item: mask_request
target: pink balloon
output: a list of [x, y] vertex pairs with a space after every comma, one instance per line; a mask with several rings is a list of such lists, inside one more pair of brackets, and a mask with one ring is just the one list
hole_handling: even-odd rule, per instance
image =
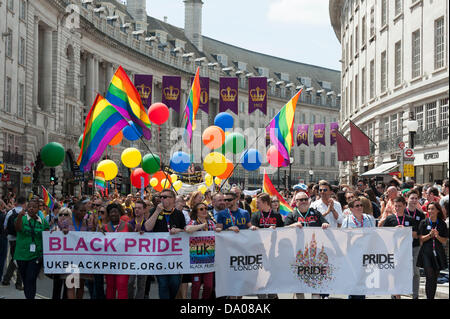
[[145, 187], [150, 184], [149, 183], [150, 179], [150, 175], [145, 172], [142, 168], [136, 168], [138, 169], [134, 169], [131, 175], [131, 181], [132, 185], [138, 189], [142, 188], [141, 187], [141, 177], [145, 178], [144, 179], [144, 187]]
[[150, 107], [148, 111], [148, 115], [151, 122], [157, 125], [161, 125], [167, 121], [169, 117], [169, 110], [167, 106], [165, 104], [161, 103], [155, 103], [150, 106]]
[[284, 162], [284, 158], [283, 157], [274, 145], [273, 145], [268, 149], [267, 154], [267, 158], [270, 165], [276, 168], [281, 167], [283, 162]]

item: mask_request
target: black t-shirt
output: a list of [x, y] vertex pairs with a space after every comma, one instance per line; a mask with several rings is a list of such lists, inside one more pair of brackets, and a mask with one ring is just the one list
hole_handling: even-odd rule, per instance
[[[186, 225], [186, 221], [184, 215], [181, 211], [175, 209], [170, 215], [166, 214], [169, 212], [161, 212], [156, 221], [152, 232], [169, 232], [169, 228], [177, 228], [184, 229]], [[155, 213], [156, 208], [150, 209], [150, 217]]]
[[259, 211], [252, 214], [251, 219], [251, 224], [257, 227], [262, 228], [268, 228], [272, 226], [281, 227], [285, 226], [280, 213], [274, 212], [272, 209], [271, 211], [266, 213], [262, 213]]
[[296, 207], [293, 212], [289, 213], [284, 222], [285, 226], [287, 226], [300, 221], [303, 225], [303, 227], [321, 227], [323, 223], [328, 223], [321, 213], [317, 210], [313, 208], [309, 208], [307, 212], [303, 213], [299, 212], [299, 211]]
[[[448, 238], [449, 236], [449, 231], [445, 222], [441, 220], [438, 220], [437, 223], [432, 223], [430, 226], [430, 220], [431, 219], [427, 218], [423, 220], [419, 223], [418, 230], [418, 235], [422, 235], [423, 236], [428, 235], [431, 231], [432, 228], [436, 228], [438, 231], [440, 237], [443, 237]], [[433, 249], [433, 240], [431, 239], [423, 243], [423, 249], [425, 250], [432, 251]], [[438, 249], [443, 248], [442, 244], [438, 241], [440, 240], [435, 239], [435, 245], [436, 249]]]
[[[425, 217], [424, 213], [420, 210], [416, 208], [416, 210], [414, 211], [409, 211], [406, 207], [405, 212], [405, 214], [411, 217], [413, 220], [416, 231], [418, 231], [419, 225], [421, 221], [425, 219]], [[419, 247], [420, 245], [420, 241], [417, 237], [417, 239], [413, 239], [413, 247]]]
[[[385, 220], [383, 227], [395, 227], [399, 225], [403, 225], [405, 227], [413, 227], [412, 231], [418, 232], [417, 231], [417, 227], [418, 227], [413, 218], [406, 214], [405, 213], [402, 217], [398, 216], [398, 221], [396, 215], [389, 215]], [[415, 242], [413, 239], [413, 247], [415, 247]]]

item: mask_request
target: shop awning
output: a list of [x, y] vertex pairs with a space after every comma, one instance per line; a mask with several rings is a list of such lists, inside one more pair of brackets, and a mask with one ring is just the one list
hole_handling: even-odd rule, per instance
[[368, 176], [383, 175], [387, 175], [391, 172], [393, 172], [396, 167], [398, 169], [399, 164], [398, 166], [397, 162], [391, 162], [389, 163], [385, 163], [377, 167], [362, 174], [361, 176]]

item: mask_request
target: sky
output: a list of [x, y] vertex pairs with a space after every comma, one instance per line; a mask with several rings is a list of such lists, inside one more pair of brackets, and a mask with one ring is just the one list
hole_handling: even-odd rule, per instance
[[[250, 50], [290, 60], [340, 71], [341, 46], [331, 26], [328, 8], [329, 0], [203, 0], [202, 34], [213, 39]], [[167, 22], [177, 27], [184, 28], [184, 5], [183, 0], [147, 0], [147, 11], [150, 16], [163, 20], [167, 15]]]

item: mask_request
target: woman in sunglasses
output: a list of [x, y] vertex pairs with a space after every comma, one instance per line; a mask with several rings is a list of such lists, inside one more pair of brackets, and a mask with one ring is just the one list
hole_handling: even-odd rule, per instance
[[363, 213], [364, 207], [362, 202], [360, 198], [356, 197], [347, 204], [350, 210], [351, 214], [347, 215], [344, 219], [343, 223], [341, 227], [344, 228], [356, 228], [371, 227], [375, 227], [375, 222], [371, 216]]

